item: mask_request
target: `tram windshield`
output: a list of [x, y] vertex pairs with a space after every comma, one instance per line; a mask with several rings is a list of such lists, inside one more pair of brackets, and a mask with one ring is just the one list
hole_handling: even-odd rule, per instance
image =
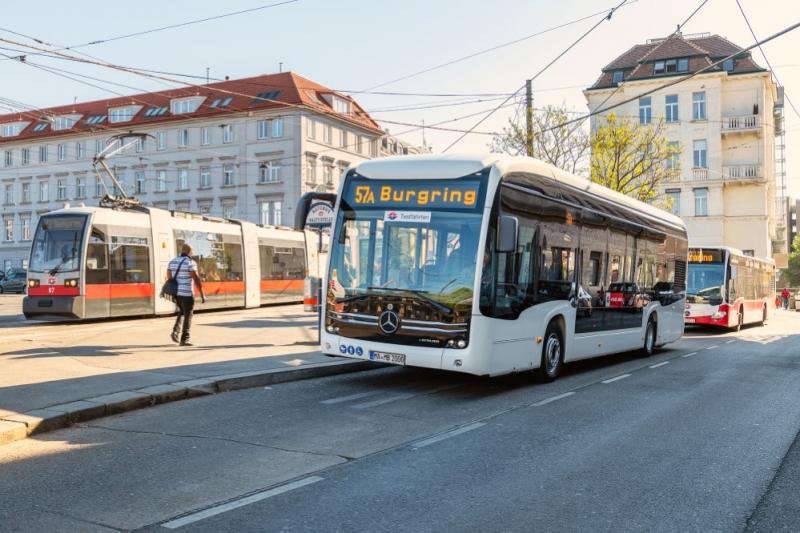
[[86, 217], [73, 215], [66, 216], [58, 215], [41, 217], [33, 242], [29, 270], [33, 272], [46, 272], [52, 275], [61, 272], [68, 272], [80, 270], [81, 251]]

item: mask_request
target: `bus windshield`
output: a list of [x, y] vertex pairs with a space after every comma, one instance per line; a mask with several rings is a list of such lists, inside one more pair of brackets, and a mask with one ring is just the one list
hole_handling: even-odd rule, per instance
[[[424, 301], [441, 311], [450, 312], [454, 306], [471, 305], [476, 272], [479, 264], [477, 256], [482, 216], [478, 196], [481, 186], [480, 181], [425, 180], [412, 183], [388, 182], [373, 182], [375, 196], [370, 196], [371, 190], [357, 181], [344, 191], [334, 244], [331, 251], [330, 296], [339, 302], [367, 296], [396, 294]], [[426, 191], [434, 197], [423, 197], [424, 204], [417, 199]], [[453, 204], [444, 201], [453, 199], [454, 190], [458, 192]], [[433, 196], [436, 191], [443, 194]], [[416, 198], [411, 196], [412, 189]]]
[[59, 272], [69, 272], [79, 270], [84, 229], [86, 217], [73, 215], [67, 216], [44, 216], [40, 220], [33, 242], [29, 267], [30, 272], [47, 272], [53, 275]]
[[703, 300], [718, 300], [722, 298], [724, 294], [725, 270], [723, 263], [690, 263], [688, 268], [687, 295], [694, 297], [696, 301]]

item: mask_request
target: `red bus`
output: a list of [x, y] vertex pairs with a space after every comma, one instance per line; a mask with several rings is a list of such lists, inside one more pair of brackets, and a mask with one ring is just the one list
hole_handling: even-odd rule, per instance
[[740, 329], [742, 325], [754, 323], [763, 324], [767, 320], [775, 302], [775, 264], [773, 260], [751, 257], [734, 248], [724, 247], [689, 248], [687, 283], [687, 300], [685, 312], [685, 324], [690, 325], [698, 325]]

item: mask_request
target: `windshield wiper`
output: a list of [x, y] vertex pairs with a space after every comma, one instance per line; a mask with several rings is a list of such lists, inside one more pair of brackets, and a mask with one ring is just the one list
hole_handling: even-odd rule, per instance
[[441, 312], [452, 313], [452, 309], [444, 304], [433, 299], [427, 296], [428, 291], [416, 289], [410, 289], [394, 287], [368, 287], [367, 290], [380, 290], [411, 293], [417, 295], [422, 300], [428, 303]]

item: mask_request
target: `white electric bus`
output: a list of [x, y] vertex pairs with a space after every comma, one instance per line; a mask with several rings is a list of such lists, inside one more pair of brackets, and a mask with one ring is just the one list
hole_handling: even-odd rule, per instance
[[687, 251], [686, 229], [679, 217], [598, 186], [534, 159], [493, 155], [480, 157], [412, 156], [364, 161], [345, 172], [340, 188], [323, 297], [321, 347], [324, 354], [491, 376], [536, 369], [546, 381], [556, 378], [566, 361], [637, 349], [650, 354], [656, 347], [678, 339], [683, 334]]

